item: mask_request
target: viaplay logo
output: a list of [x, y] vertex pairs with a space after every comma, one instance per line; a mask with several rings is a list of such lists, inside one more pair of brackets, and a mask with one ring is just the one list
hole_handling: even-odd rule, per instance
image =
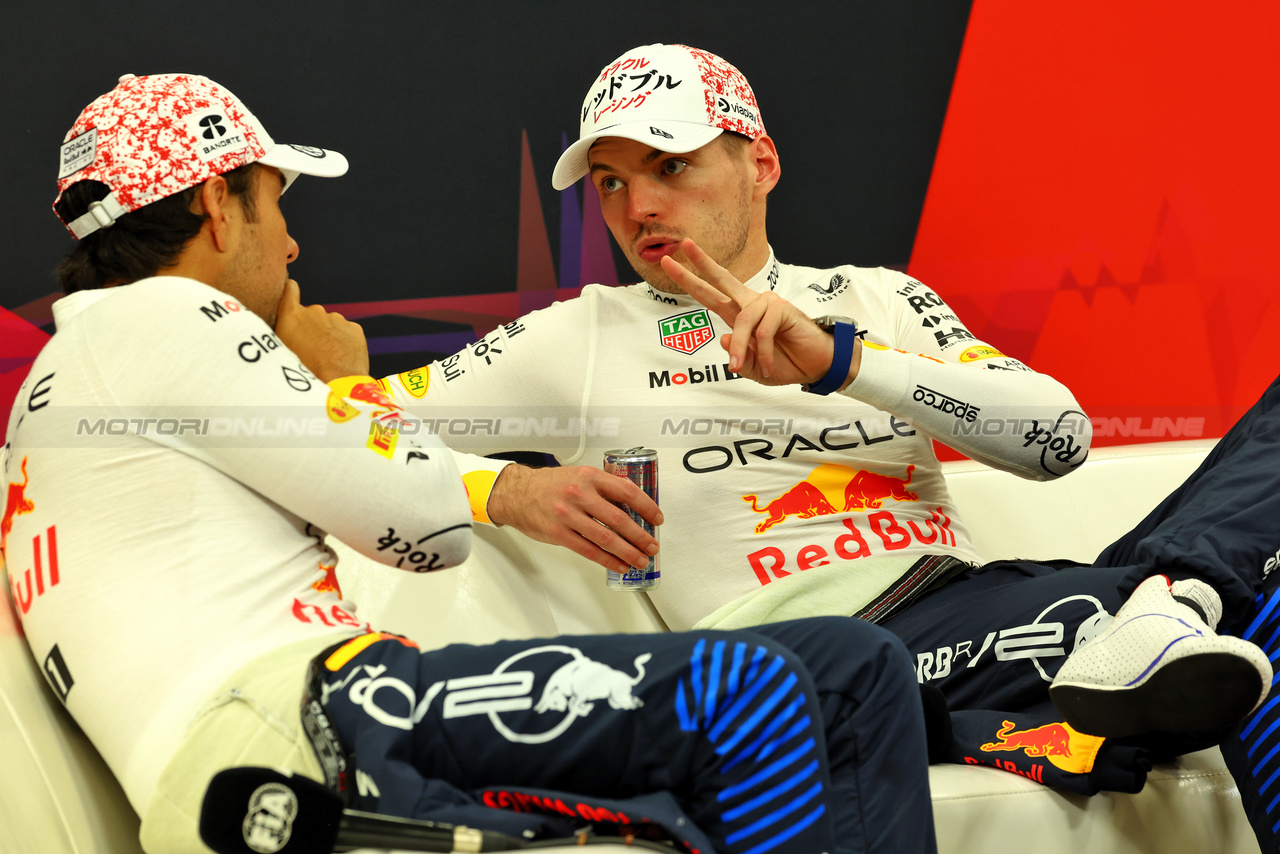
[[662, 346], [685, 354], [692, 354], [715, 337], [710, 318], [706, 309], [700, 309], [659, 320], [660, 340]]

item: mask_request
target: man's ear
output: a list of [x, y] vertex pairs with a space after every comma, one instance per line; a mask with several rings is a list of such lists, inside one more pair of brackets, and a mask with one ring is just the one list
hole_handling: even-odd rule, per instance
[[238, 200], [234, 200], [225, 179], [221, 175], [206, 179], [193, 201], [192, 212], [207, 215], [205, 225], [210, 231], [210, 236], [218, 251], [225, 252], [230, 248], [231, 221], [233, 212], [238, 209]]
[[749, 149], [749, 155], [755, 171], [754, 178], [755, 196], [760, 197], [766, 196], [776, 185], [780, 178], [780, 164], [775, 144], [770, 137], [764, 135], [751, 142]]

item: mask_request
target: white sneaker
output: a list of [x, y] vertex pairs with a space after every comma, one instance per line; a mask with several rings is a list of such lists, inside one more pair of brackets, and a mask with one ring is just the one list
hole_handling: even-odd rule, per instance
[[[1221, 617], [1221, 602], [1216, 591], [1200, 580], [1182, 580], [1171, 585], [1168, 578], [1158, 574], [1143, 581], [1116, 614], [1110, 626], [1067, 658], [1049, 689], [1052, 701], [1071, 726], [1082, 733], [1115, 738], [1147, 732], [1207, 733], [1225, 729], [1257, 708], [1270, 690], [1273, 672], [1266, 654], [1254, 644], [1235, 637], [1218, 635], [1214, 630]], [[1175, 600], [1174, 595], [1194, 601], [1207, 614], [1207, 623], [1190, 607]]]

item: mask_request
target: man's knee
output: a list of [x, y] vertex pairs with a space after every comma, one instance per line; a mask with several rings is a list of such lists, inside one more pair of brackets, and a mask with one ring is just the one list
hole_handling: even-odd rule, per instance
[[847, 692], [855, 685], [870, 685], [878, 683], [880, 690], [901, 691], [914, 695], [917, 691], [913, 660], [901, 639], [883, 628], [853, 617], [816, 617], [757, 627], [754, 631], [772, 638], [788, 649], [809, 672], [820, 690], [831, 690], [837, 687]]

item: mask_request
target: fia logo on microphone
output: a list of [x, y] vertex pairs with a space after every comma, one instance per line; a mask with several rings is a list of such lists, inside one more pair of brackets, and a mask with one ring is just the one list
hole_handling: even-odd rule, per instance
[[280, 783], [268, 783], [256, 788], [249, 801], [248, 810], [242, 826], [243, 838], [250, 849], [261, 854], [276, 854], [286, 845], [291, 836], [293, 822], [298, 812], [298, 803], [295, 792]]

